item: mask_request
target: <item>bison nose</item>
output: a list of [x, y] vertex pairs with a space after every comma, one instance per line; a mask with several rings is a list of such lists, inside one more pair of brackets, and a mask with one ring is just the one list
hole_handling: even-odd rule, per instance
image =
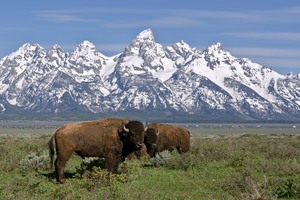
[[152, 148], [155, 149], [156, 148], [156, 144], [152, 144]]

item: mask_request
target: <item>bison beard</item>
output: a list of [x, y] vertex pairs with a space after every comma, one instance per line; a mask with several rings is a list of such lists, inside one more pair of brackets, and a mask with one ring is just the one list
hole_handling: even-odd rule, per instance
[[67, 124], [55, 131], [48, 142], [51, 161], [51, 166], [53, 166], [54, 150], [54, 141], [55, 139], [57, 157], [55, 163], [55, 172], [57, 181], [61, 183], [65, 182], [64, 168], [69, 158], [72, 154], [74, 152], [81, 156], [82, 158], [87, 157], [100, 157], [105, 158], [105, 166], [108, 171], [116, 174], [119, 163], [124, 160], [127, 155], [142, 148], [143, 144], [145, 130], [142, 122], [136, 121], [130, 121], [126, 119], [109, 118], [107, 119], [97, 120], [95, 121]]
[[129, 160], [134, 159], [141, 159], [143, 157], [148, 155], [146, 145], [144, 144], [142, 148], [134, 151], [135, 152], [131, 153], [127, 156], [126, 156]]

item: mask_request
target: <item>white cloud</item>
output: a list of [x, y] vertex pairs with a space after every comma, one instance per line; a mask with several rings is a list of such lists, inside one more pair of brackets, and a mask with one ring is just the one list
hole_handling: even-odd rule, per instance
[[281, 71], [283, 71], [286, 69], [293, 69], [298, 71], [299, 74], [300, 70], [300, 59], [281, 58], [265, 58], [259, 57], [261, 58], [255, 58], [251, 60], [253, 61], [260, 64], [273, 68], [281, 68]]
[[221, 34], [237, 37], [244, 38], [267, 39], [270, 40], [272, 40], [276, 39], [285, 40], [300, 41], [300, 33], [288, 32], [225, 32]]
[[[103, 26], [124, 28], [140, 27], [145, 24], [157, 27], [161, 27], [165, 26], [170, 27], [192, 27], [196, 25], [202, 25], [206, 22], [207, 25], [222, 24], [230, 25], [232, 23], [241, 23], [241, 25], [246, 25], [243, 23], [253, 23], [257, 24], [272, 23], [295, 23], [299, 24], [300, 11], [300, 7], [288, 7], [281, 10], [243, 10], [239, 11], [229, 10], [224, 11], [218, 10], [181, 9], [147, 9], [143, 8], [139, 9], [126, 8], [98, 7], [89, 8], [75, 9], [43, 10], [36, 13], [36, 15], [44, 20], [59, 22], [101, 22]], [[108, 19], [106, 23], [99, 20], [103, 18]]]
[[242, 58], [243, 57], [251, 59], [253, 62], [276, 69], [279, 72], [285, 74], [290, 71], [298, 72], [299, 74], [300, 70], [300, 49], [289, 49], [285, 48], [281, 49], [269, 48], [246, 48], [234, 47], [230, 47], [226, 49], [236, 57]]
[[253, 56], [262, 57], [272, 57], [276, 58], [276, 57], [295, 58], [299, 58], [300, 61], [300, 49], [289, 49], [283, 48], [285, 49], [263, 48], [247, 48], [233, 47], [229, 47], [228, 50], [233, 54], [237, 54]]
[[42, 13], [38, 14], [38, 18], [39, 17], [45, 20], [56, 22], [83, 22], [90, 21], [78, 16], [68, 14], [54, 13], [48, 12], [50, 13]]
[[125, 48], [130, 44], [128, 43], [129, 44], [121, 43], [119, 44], [97, 44], [96, 46], [98, 51], [103, 52], [114, 52], [119, 53], [123, 52]]
[[199, 22], [188, 18], [176, 17], [157, 17], [159, 18], [151, 19], [141, 19], [131, 20], [130, 22], [118, 21], [110, 22], [105, 24], [105, 26], [115, 28], [138, 28], [153, 27], [151, 28], [157, 27], [161, 28], [180, 27], [186, 27], [195, 25], [199, 24]]
[[9, 24], [11, 25], [1, 25], [0, 30], [1, 31], [12, 31], [21, 30], [23, 29], [19, 26], [21, 25], [15, 25]]

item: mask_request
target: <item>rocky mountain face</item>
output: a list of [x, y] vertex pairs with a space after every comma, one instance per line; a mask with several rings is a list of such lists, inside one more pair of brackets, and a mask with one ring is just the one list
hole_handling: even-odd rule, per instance
[[198, 116], [220, 116], [225, 115], [232, 118], [249, 120], [253, 119], [264, 120], [300, 120], [300, 81], [299, 76], [290, 75], [284, 76], [267, 67], [257, 64], [246, 58], [236, 58], [227, 51], [223, 49], [220, 43], [213, 44], [203, 51], [192, 48], [183, 41], [165, 47], [155, 42], [152, 31], [148, 29], [140, 33], [122, 53], [111, 57], [106, 56], [97, 51], [95, 46], [90, 41], [84, 41], [80, 44], [71, 53], [65, 52], [60, 46], [55, 45], [48, 51], [36, 44], [25, 44], [16, 51], [0, 60], [0, 112], [5, 113], [31, 112], [38, 113], [53, 113], [84, 112], [103, 113], [136, 110], [155, 113], [183, 113]]

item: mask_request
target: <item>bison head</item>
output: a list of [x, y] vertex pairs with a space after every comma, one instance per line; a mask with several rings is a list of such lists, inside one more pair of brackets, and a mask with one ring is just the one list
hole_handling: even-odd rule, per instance
[[153, 128], [148, 128], [146, 132], [145, 131], [145, 135], [144, 142], [147, 148], [147, 153], [148, 153], [150, 157], [154, 157], [155, 156], [156, 148], [158, 137], [159, 132], [158, 132]]
[[121, 138], [125, 143], [129, 144], [135, 148], [137, 149], [141, 149], [143, 145], [144, 141], [145, 128], [144, 127], [143, 123], [139, 121], [129, 121], [128, 123], [123, 125], [122, 135]]

